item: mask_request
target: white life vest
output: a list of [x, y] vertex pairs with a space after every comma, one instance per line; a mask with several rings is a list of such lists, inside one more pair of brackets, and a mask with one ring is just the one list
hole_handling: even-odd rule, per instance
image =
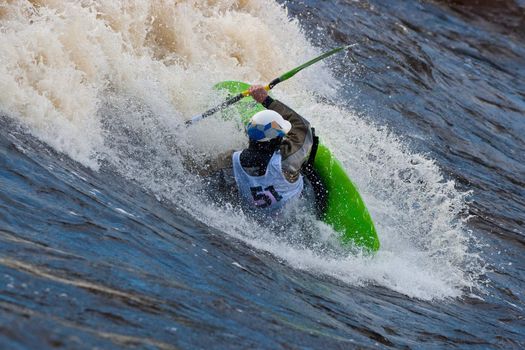
[[277, 151], [273, 154], [266, 168], [266, 173], [262, 176], [252, 176], [246, 173], [240, 162], [240, 157], [241, 151], [233, 153], [233, 169], [235, 180], [239, 190], [240, 195], [245, 204], [252, 209], [262, 210], [268, 213], [273, 212], [284, 207], [289, 202], [300, 197], [304, 184], [302, 175], [299, 175], [298, 180], [292, 183], [285, 178], [281, 167], [281, 154]]

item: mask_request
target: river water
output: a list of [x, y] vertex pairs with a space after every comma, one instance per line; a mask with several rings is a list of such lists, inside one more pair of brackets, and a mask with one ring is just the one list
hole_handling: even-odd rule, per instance
[[[235, 349], [462, 348], [518, 349], [525, 347], [525, 266], [523, 261], [525, 196], [525, 3], [521, 1], [267, 1], [86, 1], [70, 2], [13, 0], [0, 5], [0, 347], [8, 349], [83, 348]], [[235, 122], [211, 117], [191, 128], [180, 128], [185, 120], [225, 99], [210, 88], [216, 82], [229, 79], [263, 83], [329, 49], [343, 44], [355, 44], [349, 51], [311, 67], [274, 89], [275, 96], [308, 118], [356, 183], [374, 219], [382, 246], [375, 256], [348, 253], [331, 247], [336, 233], [307, 213], [296, 213], [278, 233], [229, 206], [217, 206], [206, 197], [205, 180], [187, 170], [187, 157], [202, 165], [227, 149], [244, 147], [246, 138]]]

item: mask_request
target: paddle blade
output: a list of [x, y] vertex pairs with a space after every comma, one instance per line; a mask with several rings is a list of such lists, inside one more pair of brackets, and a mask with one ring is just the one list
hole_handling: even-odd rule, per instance
[[305, 68], [306, 68], [325, 58], [330, 56], [338, 52], [353, 46], [354, 45], [345, 45], [347, 46], [342, 46], [329, 51], [293, 69], [288, 72], [285, 73], [278, 78], [279, 82], [285, 81], [286, 80], [292, 77], [297, 73]]

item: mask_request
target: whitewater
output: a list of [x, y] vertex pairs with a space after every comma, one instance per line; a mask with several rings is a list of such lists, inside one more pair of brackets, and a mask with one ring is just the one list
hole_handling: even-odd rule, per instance
[[360, 190], [376, 223], [382, 245], [381, 251], [374, 258], [349, 256], [332, 259], [314, 251], [279, 242], [268, 232], [240, 214], [213, 207], [199, 193], [199, 179], [185, 170], [182, 157], [186, 151], [210, 159], [231, 148], [242, 148], [246, 141], [242, 129], [218, 119], [206, 121], [188, 130], [180, 130], [183, 121], [224, 99], [211, 89], [214, 83], [228, 79], [263, 83], [320, 53], [307, 41], [297, 21], [288, 19], [285, 9], [271, 1], [153, 3], [141, 2], [119, 4], [112, 1], [69, 3], [53, 2], [45, 3], [16, 2], [3, 8], [2, 80], [1, 111], [25, 124], [32, 134], [83, 165], [96, 169], [106, 162], [120, 173], [161, 197], [176, 203], [206, 224], [248, 242], [256, 248], [269, 251], [295, 267], [333, 276], [354, 285], [379, 284], [410, 296], [426, 299], [456, 297], [477, 286], [476, 279], [483, 266], [476, 255], [469, 252], [469, 244], [475, 244], [457, 215], [465, 206], [465, 193], [455, 190], [453, 182], [444, 178], [432, 159], [413, 152], [395, 135], [336, 104], [319, 102], [317, 96], [336, 98], [337, 82], [327, 67], [313, 67], [276, 89], [275, 95], [310, 120], [323, 140], [343, 163]]
[[[206, 180], [188, 170], [188, 156], [203, 165], [228, 149], [246, 147], [246, 135], [235, 121], [212, 117], [186, 129], [183, 122], [223, 101], [226, 96], [211, 87], [219, 81], [234, 80], [263, 84], [334, 46], [320, 46], [324, 33], [313, 35], [299, 18], [289, 13], [288, 5], [268, 0], [108, 1], [14, 0], [0, 3], [0, 112], [6, 139], [31, 153], [54, 154], [60, 161], [47, 169], [53, 175], [91, 187], [91, 196], [132, 222], [146, 223], [148, 208], [117, 205], [120, 189], [132, 184], [152, 207], [164, 206], [217, 239], [219, 252], [232, 250], [256, 260], [263, 256], [284, 269], [273, 272], [293, 276], [303, 273], [322, 289], [334, 284], [342, 291], [377, 295], [393, 293], [403, 300], [443, 305], [460, 300], [484, 300], [491, 297], [491, 282], [485, 274], [492, 268], [486, 261], [488, 243], [469, 226], [473, 189], [458, 185], [454, 178], [445, 173], [433, 155], [416, 147], [409, 136], [380, 122], [372, 109], [354, 105], [345, 89], [352, 89], [351, 81], [360, 75], [352, 49], [305, 70], [275, 88], [273, 95], [309, 120], [323, 141], [339, 159], [358, 188], [374, 220], [382, 247], [375, 255], [357, 254], [332, 249], [338, 233], [309, 214], [300, 214], [290, 220], [286, 238], [230, 206], [217, 207], [206, 194]], [[213, 266], [219, 262], [205, 258], [213, 246], [202, 248], [203, 256], [182, 262], [189, 265]], [[98, 188], [87, 175], [119, 184]], [[235, 259], [233, 268], [255, 274], [253, 268]], [[348, 39], [347, 44], [367, 45], [363, 41]], [[163, 270], [166, 280], [178, 279]], [[340, 73], [341, 65], [352, 68]], [[162, 302], [162, 295], [150, 303]], [[149, 346], [165, 347], [152, 341]], [[190, 244], [200, 246], [199, 238]], [[23, 266], [5, 262], [4, 266]]]

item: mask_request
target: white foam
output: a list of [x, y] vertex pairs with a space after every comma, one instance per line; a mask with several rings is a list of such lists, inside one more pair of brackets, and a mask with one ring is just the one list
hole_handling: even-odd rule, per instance
[[[316, 101], [314, 93], [334, 98], [337, 85], [323, 64], [314, 65], [278, 87], [274, 94], [310, 120], [324, 141], [343, 163], [360, 190], [376, 223], [383, 247], [376, 257], [333, 254], [277, 237], [274, 232], [259, 226], [231, 207], [215, 208], [200, 194], [201, 184], [197, 176], [187, 173], [183, 164], [191, 153], [197, 163], [205, 163], [227, 148], [244, 146], [245, 136], [235, 125], [210, 118], [189, 129], [180, 128], [181, 121], [223, 100], [209, 88], [217, 81], [232, 79], [253, 82], [266, 82], [320, 53], [309, 44], [296, 21], [288, 19], [284, 8], [270, 0], [225, 1], [129, 2], [100, 1], [80, 2], [39, 1], [37, 6], [28, 1], [20, 0], [0, 5], [0, 111], [20, 120], [39, 138], [83, 164], [96, 169], [103, 158], [122, 173], [155, 193], [156, 197], [171, 200], [204, 222], [284, 260], [293, 267], [335, 277], [353, 285], [377, 284], [423, 300], [461, 296], [463, 290], [474, 287], [483, 269], [472, 240], [457, 215], [465, 206], [465, 194], [454, 189], [454, 183], [443, 178], [437, 165], [430, 158], [412, 152], [393, 134], [359, 118], [349, 110]], [[321, 242], [333, 240], [333, 233], [328, 226], [315, 223]], [[300, 226], [293, 226], [288, 230], [291, 237], [303, 235]]]

